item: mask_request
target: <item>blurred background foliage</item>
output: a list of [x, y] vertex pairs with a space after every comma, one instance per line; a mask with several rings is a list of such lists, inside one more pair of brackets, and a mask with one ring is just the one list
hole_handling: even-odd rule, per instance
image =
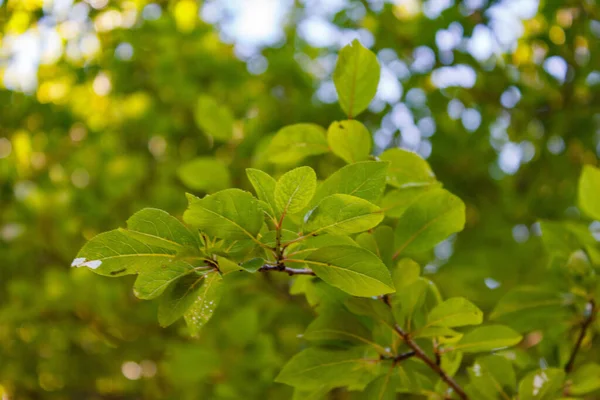
[[[289, 399], [291, 389], [271, 382], [283, 363], [303, 345], [297, 338], [314, 314], [302, 298], [288, 295], [288, 278], [240, 276], [228, 289], [224, 302], [198, 340], [185, 336], [181, 324], [162, 330], [155, 321], [155, 303], [136, 300], [129, 279], [109, 280], [69, 266], [80, 245], [97, 233], [123, 225], [126, 218], [141, 207], [157, 207], [180, 216], [185, 207], [185, 190], [200, 195], [232, 185], [249, 189], [243, 170], [250, 165], [274, 173], [280, 168], [268, 163], [265, 152], [269, 136], [286, 124], [310, 121], [324, 126], [344, 116], [337, 103], [331, 75], [339, 48], [356, 38], [376, 53], [383, 69], [377, 96], [360, 119], [372, 131], [377, 151], [398, 146], [416, 151], [429, 160], [440, 181], [467, 203], [466, 231], [442, 243], [421, 263], [446, 296], [465, 296], [488, 312], [503, 293], [518, 284], [536, 284], [548, 265], [540, 241], [538, 219], [580, 219], [575, 202], [576, 181], [583, 164], [597, 165], [600, 152], [600, 6], [595, 0], [393, 0], [205, 0], [161, 0], [0, 0], [0, 391], [6, 399]], [[308, 161], [322, 177], [343, 164], [334, 157]], [[230, 121], [228, 130], [215, 129], [211, 116]], [[205, 183], [189, 185], [197, 175], [207, 176]], [[597, 221], [590, 228], [600, 232]]]

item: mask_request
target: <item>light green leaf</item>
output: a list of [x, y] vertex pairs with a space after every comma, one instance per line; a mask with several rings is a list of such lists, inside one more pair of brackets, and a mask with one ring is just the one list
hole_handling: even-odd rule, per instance
[[272, 140], [268, 148], [269, 161], [278, 164], [295, 164], [309, 156], [327, 153], [329, 150], [324, 128], [315, 124], [305, 123], [298, 124], [287, 126], [278, 131]]
[[191, 202], [183, 216], [184, 221], [213, 237], [236, 240], [256, 237], [263, 224], [263, 215], [256, 199], [250, 193], [237, 189], [227, 189]]
[[432, 183], [432, 184], [424, 186], [407, 187], [402, 189], [394, 189], [386, 193], [383, 197], [381, 202], [381, 206], [387, 217], [394, 218], [398, 218], [402, 216], [408, 207], [417, 201], [422, 195], [435, 188], [441, 188], [441, 184], [437, 183]]
[[578, 198], [579, 206], [586, 215], [596, 220], [600, 220], [600, 169], [597, 168], [590, 165], [585, 165], [580, 176], [578, 191]]
[[355, 117], [367, 108], [370, 102], [376, 93], [380, 77], [380, 66], [375, 55], [363, 46], [358, 40], [354, 40], [352, 43], [342, 48], [339, 54], [333, 76], [334, 83], [337, 91], [340, 105], [343, 111], [351, 118]]
[[233, 128], [234, 118], [232, 113], [229, 108], [222, 104], [218, 103], [212, 96], [203, 95], [198, 98], [195, 114], [195, 119], [198, 126], [207, 134], [211, 136], [216, 140], [223, 141], [229, 140], [233, 134]]
[[477, 325], [483, 323], [483, 312], [476, 306], [465, 298], [459, 297], [454, 297], [446, 300], [435, 307], [428, 315], [426, 327], [432, 326], [457, 327], [468, 325]]
[[204, 281], [196, 295], [196, 299], [184, 314], [184, 318], [192, 336], [196, 336], [204, 325], [209, 321], [213, 314], [221, 299], [222, 293], [222, 286], [223, 280], [220, 274], [216, 271], [205, 275]]
[[562, 369], [554, 368], [547, 369], [533, 371], [527, 375], [521, 381], [519, 385], [519, 400], [553, 400], [561, 396], [560, 395], [565, 377], [565, 373]]
[[358, 244], [348, 236], [344, 236], [324, 234], [323, 235], [313, 236], [309, 237], [302, 241], [292, 245], [289, 248], [289, 253], [293, 253], [293, 258], [298, 259], [302, 259], [312, 252], [320, 248], [331, 246], [345, 245], [346, 246], [358, 246]]
[[396, 229], [397, 254], [422, 252], [430, 249], [450, 235], [463, 229], [465, 222], [465, 204], [458, 198], [442, 188], [429, 191], [418, 199], [420, 200], [409, 207], [399, 220]]
[[217, 256], [217, 265], [218, 263], [219, 270], [223, 276], [227, 275], [233, 272], [243, 271], [244, 269], [237, 263], [233, 261], [221, 256]]
[[450, 328], [443, 326], [426, 326], [411, 333], [411, 336], [416, 339], [417, 338], [441, 338], [439, 337], [447, 338], [451, 338], [457, 340], [458, 337], [462, 337], [463, 334]]
[[341, 194], [336, 194], [327, 197], [321, 201], [317, 207], [310, 212], [307, 219], [304, 227], [304, 231], [313, 234], [324, 231], [336, 235], [346, 235], [365, 231], [378, 225], [383, 219], [383, 214], [379, 207], [363, 199], [349, 195]]
[[316, 185], [316, 175], [313, 169], [307, 166], [303, 166], [292, 170], [281, 176], [277, 182], [275, 189], [275, 204], [280, 215], [294, 214], [304, 209], [309, 203], [315, 193]]
[[468, 371], [471, 383], [480, 394], [483, 400], [487, 399], [491, 400], [495, 400], [499, 398], [506, 399], [510, 399], [512, 395], [516, 390], [516, 376], [511, 362], [504, 357], [496, 355], [488, 355], [490, 356], [478, 357], [473, 365]]
[[398, 148], [392, 148], [383, 152], [379, 157], [383, 161], [389, 161], [390, 165], [387, 177], [387, 183], [390, 185], [400, 189], [412, 187], [419, 187], [431, 185], [436, 181], [435, 176], [428, 163], [416, 153], [406, 150]]
[[200, 290], [206, 279], [207, 275], [217, 273], [215, 272], [205, 272], [201, 273], [193, 272], [182, 277], [171, 284], [160, 298], [158, 313], [158, 319], [161, 326], [165, 327], [170, 325], [178, 319], [183, 316], [190, 306], [197, 300]]
[[329, 350], [314, 348], [309, 348], [295, 355], [283, 368], [275, 382], [284, 383], [296, 387], [306, 389], [320, 387], [324, 385], [330, 388], [354, 385], [358, 381], [363, 381], [367, 378], [373, 379], [378, 369], [378, 355], [374, 352], [359, 347], [341, 351]]
[[363, 124], [355, 120], [346, 120], [344, 121], [335, 121], [329, 127], [327, 133], [327, 139], [332, 152], [350, 164], [368, 159], [371, 152], [372, 144], [371, 134]]
[[376, 202], [382, 194], [385, 188], [386, 172], [389, 164], [387, 162], [369, 161], [365, 161], [345, 166], [334, 173], [319, 186], [311, 203], [311, 208], [324, 198], [334, 194], [346, 194], [361, 198], [371, 202]]
[[272, 216], [277, 209], [275, 201], [275, 196], [276, 180], [268, 174], [260, 170], [251, 168], [247, 168], [246, 171], [247, 177], [254, 188], [258, 198], [270, 206]]
[[182, 277], [192, 273], [196, 270], [210, 269], [211, 267], [203, 261], [204, 267], [195, 267], [191, 264], [181, 260], [174, 260], [176, 261], [149, 266], [140, 273], [134, 284], [134, 293], [138, 298], [147, 300], [155, 298], [162, 294], [169, 285]]
[[577, 367], [577, 368], [570, 378], [571, 382], [569, 386], [569, 393], [576, 396], [584, 395], [600, 389], [600, 365], [594, 363], [590, 363]]
[[522, 340], [522, 336], [518, 333], [510, 328], [502, 325], [490, 325], [476, 328], [463, 336], [457, 344], [450, 346], [452, 350], [459, 350], [465, 353], [474, 353], [491, 351], [515, 345]]
[[407, 258], [401, 258], [392, 269], [392, 276], [396, 289], [409, 285], [416, 281], [420, 276], [420, 267], [418, 263], [411, 259]]
[[182, 182], [191, 189], [210, 193], [227, 188], [231, 186], [231, 178], [229, 170], [223, 162], [212, 157], [201, 157], [188, 162], [183, 165], [178, 169], [177, 173]]
[[309, 255], [305, 260], [315, 273], [319, 277], [326, 282], [354, 296], [365, 297], [375, 296], [395, 292], [389, 272], [383, 263], [372, 253], [359, 247], [347, 246], [332, 246], [319, 249]]
[[391, 369], [385, 374], [381, 376], [369, 384], [365, 390], [364, 395], [364, 400], [394, 400], [397, 398], [396, 391], [399, 379], [393, 368], [389, 368]]

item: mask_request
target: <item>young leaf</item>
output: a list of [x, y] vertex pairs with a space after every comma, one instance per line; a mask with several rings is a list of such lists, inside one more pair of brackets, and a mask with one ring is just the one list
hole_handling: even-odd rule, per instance
[[562, 369], [554, 368], [548, 368], [548, 369], [532, 371], [520, 381], [518, 395], [520, 400], [553, 400], [560, 397], [560, 392], [562, 388], [565, 377], [565, 373]]
[[335, 121], [329, 127], [327, 133], [327, 139], [332, 152], [341, 158], [349, 164], [368, 159], [371, 152], [372, 142], [371, 134], [363, 124], [355, 120], [348, 120], [344, 121]]
[[358, 40], [354, 40], [352, 43], [342, 48], [339, 54], [333, 76], [334, 83], [337, 91], [340, 105], [343, 111], [351, 118], [355, 117], [367, 108], [370, 102], [376, 93], [380, 77], [380, 67], [376, 57], [372, 52], [362, 46]]
[[435, 307], [428, 315], [426, 327], [431, 326], [458, 327], [468, 325], [477, 325], [483, 323], [483, 312], [477, 307], [466, 299], [461, 297], [454, 297], [446, 300]]
[[330, 388], [354, 385], [358, 381], [364, 381], [365, 377], [373, 379], [378, 368], [378, 356], [373, 352], [368, 351], [363, 348], [359, 347], [341, 351], [337, 351], [314, 348], [309, 348], [295, 355], [283, 368], [277, 377], [276, 382], [284, 383], [296, 387], [306, 389], [326, 386]]
[[192, 160], [184, 164], [178, 169], [177, 173], [182, 182], [191, 189], [210, 193], [227, 188], [231, 186], [231, 178], [229, 170], [223, 162], [212, 157], [201, 157]]
[[450, 235], [463, 229], [465, 222], [465, 206], [461, 200], [444, 189], [436, 189], [430, 191], [419, 198], [419, 201], [409, 207], [399, 220], [396, 229], [396, 243], [398, 248], [396, 255], [407, 253], [414, 253], [426, 251], [430, 249]]
[[428, 163], [416, 153], [406, 150], [398, 148], [392, 148], [383, 152], [379, 157], [383, 161], [390, 161], [390, 166], [388, 172], [388, 176], [387, 183], [392, 186], [402, 189], [412, 187], [418, 187], [431, 185], [436, 181], [435, 176]]
[[365, 297], [375, 296], [395, 292], [389, 272], [383, 263], [372, 253], [359, 247], [347, 246], [332, 246], [319, 249], [309, 255], [305, 260], [315, 273], [319, 277], [328, 283], [354, 296]]
[[377, 255], [386, 265], [391, 266], [393, 262], [394, 244], [394, 232], [392, 228], [384, 225], [380, 225], [370, 232], [365, 232], [361, 234], [356, 238], [356, 242], [362, 247]]
[[303, 166], [292, 170], [284, 174], [277, 182], [275, 189], [275, 193], [274, 197], [277, 210], [281, 215], [294, 214], [304, 209], [308, 204], [314, 195], [316, 187], [316, 175], [313, 169], [307, 166]]
[[600, 220], [600, 169], [597, 168], [590, 165], [585, 165], [579, 179], [578, 198], [579, 206], [586, 215], [596, 220]]
[[257, 235], [263, 224], [263, 215], [256, 199], [250, 193], [237, 189], [227, 189], [191, 202], [183, 216], [184, 221], [213, 237], [235, 240], [253, 238]]
[[211, 136], [216, 140], [223, 141], [229, 140], [233, 134], [233, 128], [234, 118], [229, 108], [222, 104], [219, 104], [212, 96], [202, 95], [198, 100], [196, 108], [195, 117], [196, 122], [201, 129], [207, 134]]
[[522, 336], [510, 328], [500, 325], [490, 325], [476, 328], [463, 336], [459, 342], [454, 345], [450, 346], [452, 350], [459, 350], [465, 353], [474, 353], [491, 351], [515, 345], [522, 340]]
[[184, 314], [197, 299], [201, 288], [209, 274], [214, 274], [217, 272], [209, 272], [199, 273], [193, 272], [182, 277], [170, 285], [161, 297], [159, 302], [158, 319], [161, 326], [165, 327], [170, 325], [184, 315]]
[[260, 170], [251, 168], [247, 168], [246, 171], [247, 177], [254, 188], [258, 198], [270, 206], [271, 210], [272, 215], [277, 209], [275, 201], [275, 196], [276, 180], [268, 174]]
[[197, 298], [184, 314], [184, 318], [192, 336], [196, 336], [204, 325], [209, 321], [220, 301], [222, 293], [222, 284], [223, 280], [220, 274], [215, 271], [205, 275], [204, 282], [197, 294]]
[[361, 198], [371, 202], [375, 202], [379, 199], [383, 192], [385, 187], [386, 174], [388, 163], [375, 161], [365, 161], [345, 166], [334, 173], [319, 186], [311, 203], [312, 207], [324, 198], [333, 194], [346, 194]]
[[268, 149], [269, 161], [278, 164], [295, 164], [302, 160], [306, 157], [326, 153], [329, 151], [327, 140], [325, 135], [325, 131], [322, 127], [315, 124], [302, 123], [293, 125], [287, 126], [278, 131], [272, 140]]
[[378, 225], [383, 219], [383, 214], [380, 208], [369, 202], [360, 198], [343, 194], [336, 194], [327, 197], [321, 201], [317, 207], [310, 212], [304, 226], [304, 231], [314, 234], [324, 231], [336, 235], [346, 235], [365, 231]]

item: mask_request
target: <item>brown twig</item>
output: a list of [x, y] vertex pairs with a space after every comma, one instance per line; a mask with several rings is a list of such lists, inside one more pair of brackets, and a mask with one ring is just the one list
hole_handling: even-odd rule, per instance
[[263, 272], [275, 271], [280, 272], [284, 272], [291, 276], [294, 275], [310, 275], [314, 276], [316, 275], [313, 270], [307, 269], [295, 269], [287, 267], [282, 264], [276, 265], [264, 265], [257, 270]]
[[582, 343], [588, 329], [594, 320], [597, 309], [594, 299], [591, 299], [586, 306], [586, 311], [590, 313], [586, 317], [581, 324], [581, 329], [568, 361], [564, 368], [567, 373], [571, 372], [573, 368], [576, 357], [578, 352], [581, 347]]
[[440, 376], [440, 378], [452, 388], [462, 400], [468, 400], [468, 396], [453, 378], [448, 375], [437, 363], [428, 356], [414, 340], [410, 337], [409, 333], [405, 332], [399, 325], [395, 325], [395, 331], [401, 336], [404, 341], [415, 353], [415, 357], [419, 358], [435, 372]]

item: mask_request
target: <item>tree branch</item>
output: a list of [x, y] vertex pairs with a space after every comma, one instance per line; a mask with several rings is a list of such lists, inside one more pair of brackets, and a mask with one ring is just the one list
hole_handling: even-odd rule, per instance
[[398, 364], [402, 361], [412, 357], [416, 355], [415, 351], [411, 351], [403, 353], [402, 353], [396, 356], [391, 357], [381, 356], [380, 357], [381, 360], [392, 360], [394, 365]]
[[468, 400], [468, 396], [453, 378], [448, 375], [435, 361], [430, 358], [410, 336], [409, 333], [405, 332], [399, 325], [395, 325], [395, 330], [402, 338], [405, 342], [414, 352], [416, 357], [420, 359], [434, 371], [439, 375], [441, 379], [449, 385], [457, 394], [462, 400]]
[[585, 318], [581, 324], [581, 329], [578, 337], [574, 347], [572, 351], [568, 361], [564, 368], [566, 373], [568, 373], [572, 371], [577, 354], [582, 344], [584, 338], [588, 329], [594, 320], [597, 309], [594, 299], [591, 299], [586, 306], [586, 311], [589, 311], [589, 315]]
[[291, 276], [294, 275], [308, 275], [317, 276], [312, 270], [308, 269], [295, 269], [287, 267], [282, 264], [277, 265], [264, 265], [257, 270], [263, 272], [275, 271], [280, 272], [284, 272]]

